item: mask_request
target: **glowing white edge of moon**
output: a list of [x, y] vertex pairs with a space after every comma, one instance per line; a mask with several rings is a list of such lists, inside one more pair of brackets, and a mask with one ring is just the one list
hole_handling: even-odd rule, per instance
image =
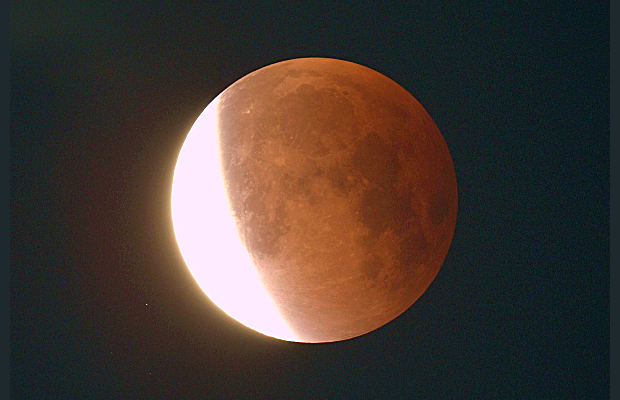
[[271, 337], [292, 341], [299, 341], [280, 314], [261, 282], [250, 258], [238, 235], [224, 188], [220, 160], [217, 113], [219, 95], [207, 107], [193, 125], [181, 149], [174, 172], [171, 201], [174, 230], [183, 258], [197, 282], [210, 299], [231, 317], [250, 328]]

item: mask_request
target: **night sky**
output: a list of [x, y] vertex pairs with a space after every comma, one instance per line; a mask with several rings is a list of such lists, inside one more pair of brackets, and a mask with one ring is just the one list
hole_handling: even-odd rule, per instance
[[[595, 1], [493, 2], [487, 7], [474, 2], [357, 2], [341, 6], [317, 2], [251, 2], [216, 6], [209, 2], [97, 2], [11, 1], [10, 112], [11, 397], [16, 399], [347, 398], [405, 398], [600, 399], [609, 397], [609, 135], [609, 3]], [[243, 327], [213, 305], [188, 272], [175, 240], [170, 212], [170, 194], [175, 160], [191, 125], [211, 99], [243, 75], [269, 64], [294, 57], [330, 57], [356, 62], [388, 75], [415, 96], [437, 123], [453, 156], [459, 188], [459, 212], [454, 239], [443, 267], [427, 292], [402, 316], [370, 334], [339, 343], [312, 345], [277, 341]]]

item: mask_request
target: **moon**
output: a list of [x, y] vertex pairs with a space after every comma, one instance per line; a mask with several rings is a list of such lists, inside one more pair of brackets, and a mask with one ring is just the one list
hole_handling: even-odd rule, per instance
[[323, 58], [301, 58], [276, 63], [252, 72], [231, 85], [208, 105], [188, 134], [179, 155], [173, 179], [172, 214], [176, 237], [186, 264], [207, 296], [231, 317], [265, 335], [289, 341], [316, 343], [341, 341], [363, 335], [385, 325], [407, 310], [426, 290], [438, 274], [449, 249], [456, 225], [458, 198], [456, 176], [449, 149], [436, 124], [419, 102], [399, 84], [372, 69], [347, 61]]

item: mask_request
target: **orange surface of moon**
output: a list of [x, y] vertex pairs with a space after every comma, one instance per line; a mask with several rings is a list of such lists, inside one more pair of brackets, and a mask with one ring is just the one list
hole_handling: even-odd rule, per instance
[[[249, 74], [228, 87], [209, 105], [190, 132], [179, 157], [173, 185], [173, 217], [177, 238], [187, 265], [210, 298], [240, 322], [267, 335], [300, 342], [331, 342], [352, 338], [377, 329], [406, 311], [426, 290], [437, 275], [449, 249], [457, 218], [457, 184], [454, 168], [447, 145], [435, 123], [418, 101], [401, 86], [378, 72], [350, 62], [320, 57], [280, 61]], [[247, 276], [253, 281], [258, 294], [253, 295], [238, 284]], [[223, 303], [236, 301], [238, 310], [229, 312]], [[223, 236], [234, 246], [225, 247]], [[265, 323], [270, 312], [274, 322]]]

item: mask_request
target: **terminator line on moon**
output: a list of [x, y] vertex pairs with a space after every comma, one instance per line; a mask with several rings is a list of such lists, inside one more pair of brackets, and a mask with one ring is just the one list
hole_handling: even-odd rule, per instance
[[457, 219], [457, 180], [447, 145], [435, 123], [418, 101], [401, 86], [374, 70], [349, 62], [321, 57], [283, 61], [255, 71], [235, 82], [210, 103], [191, 129], [179, 155], [173, 182], [172, 207], [175, 232], [185, 261], [205, 293], [229, 315], [253, 329], [275, 338], [303, 342], [332, 342], [356, 337], [381, 327], [405, 311], [424, 293], [436, 276], [448, 252]]

